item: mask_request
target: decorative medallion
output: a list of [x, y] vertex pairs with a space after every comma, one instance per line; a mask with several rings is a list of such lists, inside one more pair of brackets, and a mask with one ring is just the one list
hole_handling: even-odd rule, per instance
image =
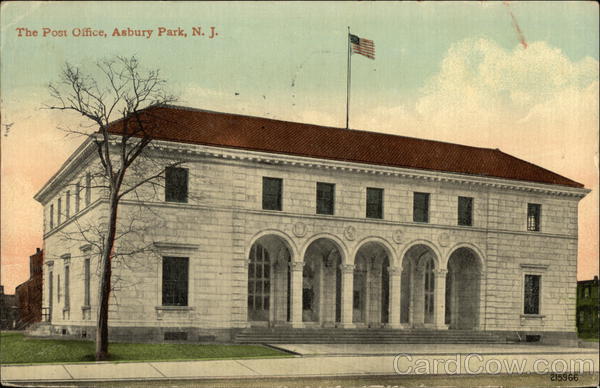
[[345, 228], [344, 232], [344, 236], [347, 240], [352, 241], [356, 238], [356, 228], [353, 226], [349, 226]]
[[404, 235], [402, 229], [396, 229], [393, 233], [392, 238], [395, 243], [400, 244], [402, 243]]
[[443, 247], [447, 247], [449, 245], [450, 241], [450, 237], [448, 233], [441, 233], [438, 239], [439, 244]]
[[297, 222], [293, 227], [293, 232], [296, 237], [303, 237], [306, 235], [307, 231], [307, 227], [305, 224], [301, 222]]

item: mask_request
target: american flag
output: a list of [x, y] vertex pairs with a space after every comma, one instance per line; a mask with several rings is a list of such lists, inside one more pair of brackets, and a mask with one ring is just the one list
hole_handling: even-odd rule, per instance
[[352, 52], [355, 53], [360, 54], [374, 60], [375, 58], [375, 46], [372, 40], [364, 39], [352, 34], [349, 35], [352, 46]]

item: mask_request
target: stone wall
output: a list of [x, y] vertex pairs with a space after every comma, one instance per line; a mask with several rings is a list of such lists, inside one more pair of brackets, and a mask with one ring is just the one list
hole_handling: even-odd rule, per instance
[[[436, 268], [445, 269], [450, 256], [459, 246], [471, 249], [481, 261], [480, 306], [479, 330], [575, 332], [575, 304], [577, 249], [577, 203], [581, 196], [543, 193], [544, 189], [563, 190], [557, 186], [537, 185], [538, 190], [519, 190], [519, 182], [504, 182], [504, 188], [493, 179], [480, 183], [456, 182], [441, 173], [420, 177], [418, 172], [397, 176], [374, 167], [352, 170], [352, 164], [335, 162], [348, 168], [333, 168], [326, 162], [311, 166], [222, 159], [204, 156], [188, 158], [183, 166], [190, 170], [188, 203], [165, 203], [162, 191], [153, 196], [151, 189], [141, 190], [148, 200], [141, 209], [132, 196], [123, 202], [120, 214], [123, 220], [143, 220], [144, 229], [119, 246], [124, 250], [135, 239], [135, 246], [148, 245], [153, 249], [115, 262], [115, 290], [112, 295], [110, 314], [111, 325], [121, 327], [166, 328], [180, 327], [216, 331], [247, 327], [247, 261], [251, 246], [261, 235], [272, 234], [279, 236], [289, 245], [293, 262], [301, 261], [309, 244], [322, 236], [339, 245], [343, 265], [353, 264], [358, 249], [368, 241], [379, 242], [390, 254], [390, 267], [402, 267], [404, 254], [415, 244], [427, 245], [436, 255]], [[93, 275], [97, 266], [96, 256], [85, 251], [88, 246], [83, 239], [65, 239], [65, 235], [76, 235], [81, 225], [101, 220], [105, 205], [95, 193], [91, 204], [63, 225], [50, 230], [46, 221], [45, 250], [46, 254], [45, 279], [52, 267], [54, 288], [60, 275], [64, 286], [65, 258], [70, 257], [70, 308], [64, 309], [64, 290], [60, 303], [55, 289], [52, 324], [81, 326], [92, 325], [96, 314], [97, 276], [91, 276], [91, 310], [83, 306], [83, 260], [90, 255]], [[165, 255], [189, 257], [189, 302], [187, 308], [161, 307], [161, 257]], [[541, 315], [533, 317], [523, 317], [523, 278], [526, 273], [542, 274]], [[262, 211], [262, 180], [264, 176], [283, 179], [283, 211]], [[335, 216], [316, 215], [316, 182], [335, 183]], [[384, 217], [380, 220], [366, 219], [366, 187], [384, 188]], [[425, 224], [412, 222], [412, 192], [430, 192], [430, 222]], [[474, 197], [473, 226], [457, 226], [457, 196]], [[526, 231], [527, 202], [542, 204], [541, 232]], [[64, 189], [45, 202], [46, 219], [49, 206]], [[44, 306], [48, 306], [48, 288], [44, 288]]]

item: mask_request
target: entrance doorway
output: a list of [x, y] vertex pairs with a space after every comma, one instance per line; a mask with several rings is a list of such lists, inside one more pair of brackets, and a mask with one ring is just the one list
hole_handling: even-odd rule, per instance
[[261, 322], [271, 325], [290, 321], [290, 272], [289, 263], [291, 259], [290, 251], [282, 238], [274, 235], [268, 235], [260, 238], [251, 247], [248, 263], [248, 295], [247, 299], [248, 313], [248, 321], [257, 324]]
[[303, 322], [320, 324], [326, 326], [333, 326], [341, 321], [341, 271], [340, 266], [342, 262], [341, 251], [335, 242], [326, 238], [316, 240], [310, 244], [306, 251], [304, 259], [303, 276], [302, 312]]
[[448, 263], [448, 271], [446, 279], [446, 300], [445, 323], [452, 329], [472, 330], [477, 328], [479, 324], [481, 262], [478, 255], [472, 250], [463, 246], [454, 251], [450, 256]]
[[370, 326], [380, 326], [389, 322], [389, 274], [388, 270], [389, 266], [389, 256], [386, 250], [381, 244], [374, 242], [370, 242], [363, 245], [358, 251], [355, 260], [355, 264], [353, 286], [353, 322]]
[[401, 322], [413, 327], [421, 327], [432, 326], [435, 321], [435, 291], [436, 287], [435, 276], [435, 272], [437, 264], [437, 257], [431, 248], [423, 244], [418, 244], [411, 247], [406, 253], [403, 258], [402, 265], [403, 269], [401, 283]]

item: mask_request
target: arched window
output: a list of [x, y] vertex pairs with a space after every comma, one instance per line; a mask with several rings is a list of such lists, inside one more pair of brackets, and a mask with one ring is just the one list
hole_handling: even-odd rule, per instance
[[433, 259], [429, 258], [425, 263], [424, 280], [424, 311], [425, 315], [424, 319], [425, 323], [433, 323], [434, 301], [434, 290], [435, 286], [434, 267]]
[[270, 277], [271, 267], [269, 253], [261, 244], [257, 243], [252, 246], [250, 256], [250, 260], [248, 272], [248, 309], [251, 320], [269, 320], [270, 293]]

